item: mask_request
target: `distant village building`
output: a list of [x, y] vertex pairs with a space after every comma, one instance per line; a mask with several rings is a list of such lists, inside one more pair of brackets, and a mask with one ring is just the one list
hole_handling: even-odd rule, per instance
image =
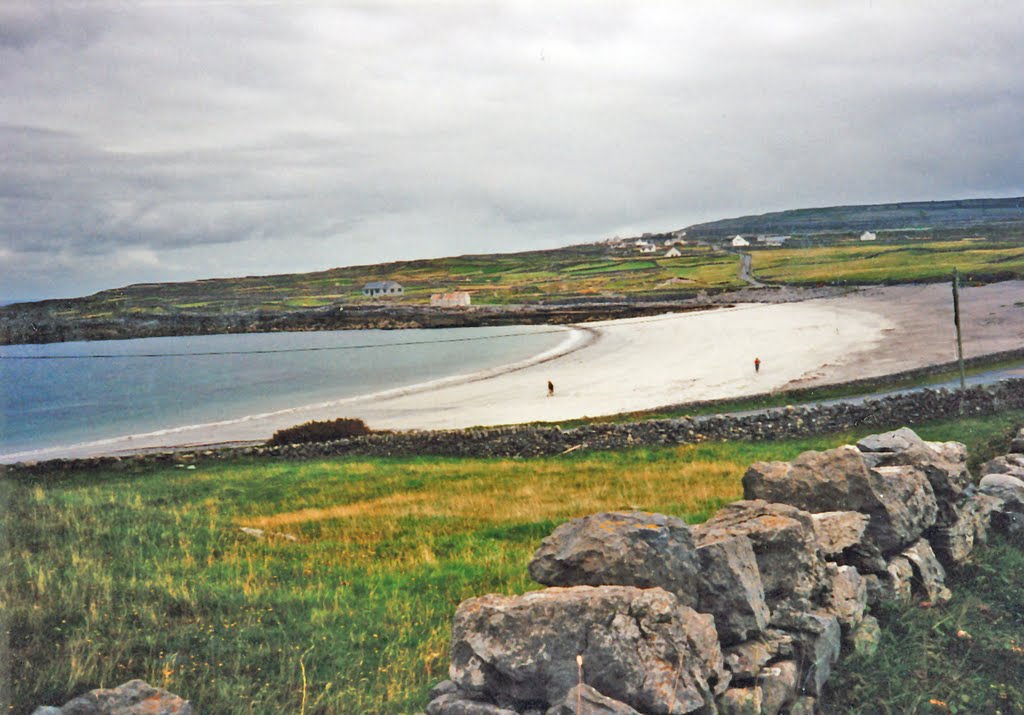
[[732, 238], [731, 242], [731, 246], [736, 247], [745, 247], [750, 245], [749, 241], [748, 241], [741, 235], [737, 235]]
[[394, 281], [374, 281], [364, 285], [362, 292], [364, 296], [372, 297], [382, 295], [392, 296], [404, 294], [404, 289], [402, 285]]
[[865, 231], [861, 234], [860, 239], [862, 241], [873, 241], [877, 239], [876, 233], [869, 231]]
[[682, 253], [677, 247], [673, 246], [664, 254], [666, 258], [682, 257]]
[[453, 291], [455, 292], [431, 294], [430, 299], [430, 305], [433, 307], [442, 307], [446, 308], [455, 307], [466, 307], [471, 305], [471, 296], [469, 292], [465, 291]]
[[644, 242], [643, 244], [638, 246], [639, 253], [652, 253], [658, 250], [656, 245], [651, 243]]
[[788, 235], [781, 235], [779, 236], [759, 236], [757, 239], [765, 244], [763, 245], [777, 247], [782, 246], [792, 237]]

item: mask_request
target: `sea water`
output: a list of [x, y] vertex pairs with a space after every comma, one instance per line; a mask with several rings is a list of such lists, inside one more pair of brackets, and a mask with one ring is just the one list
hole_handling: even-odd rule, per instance
[[33, 345], [0, 346], [0, 458], [10, 454], [217, 421], [408, 386], [450, 376], [468, 374], [524, 360], [553, 349], [567, 339], [567, 330], [545, 326], [517, 326], [393, 331], [375, 330], [272, 333], [175, 337]]

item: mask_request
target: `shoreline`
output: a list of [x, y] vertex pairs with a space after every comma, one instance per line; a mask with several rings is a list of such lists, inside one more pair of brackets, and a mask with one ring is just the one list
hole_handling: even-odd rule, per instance
[[212, 442], [183, 442], [167, 443], [164, 438], [201, 432], [229, 431], [251, 422], [276, 421], [286, 415], [334, 409], [353, 401], [383, 399], [413, 395], [448, 386], [481, 381], [499, 375], [520, 370], [559, 358], [585, 348], [597, 339], [595, 331], [575, 326], [551, 326], [568, 333], [559, 344], [528, 358], [485, 369], [374, 392], [245, 415], [239, 417], [202, 423], [176, 426], [145, 432], [0, 454], [0, 464], [84, 456], [115, 455], [121, 456], [144, 453], [169, 448], [199, 448], [215, 445], [244, 445], [261, 443], [270, 437], [255, 439], [229, 439]]
[[[869, 379], [950, 362], [955, 356], [947, 285], [916, 285], [862, 290], [852, 295], [778, 304], [743, 304], [708, 312], [673, 314], [588, 323], [573, 329], [589, 333], [585, 343], [572, 350], [511, 369], [506, 365], [484, 374], [463, 375], [449, 384], [427, 384], [259, 415], [225, 424], [196, 426], [148, 440], [121, 438], [120, 444], [80, 445], [0, 455], [0, 461], [95, 456], [262, 443], [276, 430], [309, 421], [347, 417], [361, 417], [372, 429], [402, 431], [437, 430], [560, 421], [643, 411], [670, 405], [726, 399]], [[1016, 305], [1024, 294], [1024, 281], [1007, 282], [963, 290], [966, 358], [1024, 347], [1024, 311]], [[548, 399], [544, 388], [550, 378], [556, 385], [556, 396]], [[753, 372], [753, 356], [762, 358], [761, 372]]]

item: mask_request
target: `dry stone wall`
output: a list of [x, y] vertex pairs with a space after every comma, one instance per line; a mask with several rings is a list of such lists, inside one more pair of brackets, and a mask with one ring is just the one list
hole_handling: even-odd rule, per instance
[[614, 450], [637, 446], [662, 446], [720, 440], [776, 440], [871, 427], [884, 429], [898, 425], [966, 415], [986, 415], [1009, 409], [1024, 409], [1024, 378], [958, 391], [924, 389], [856, 403], [841, 403], [802, 407], [785, 407], [747, 415], [718, 415], [651, 420], [629, 423], [589, 424], [570, 429], [548, 426], [527, 425], [459, 430], [382, 433], [321, 443], [180, 451], [122, 457], [105, 457], [61, 460], [13, 465], [13, 471], [42, 473], [60, 469], [128, 468], [155, 464], [187, 463], [250, 456], [260, 458], [306, 459], [344, 455], [395, 456], [535, 457], [556, 455], [573, 449]]
[[[796, 715], [826, 712], [827, 683], [842, 654], [876, 649], [881, 627], [870, 611], [884, 603], [943, 602], [952, 596], [945, 582], [947, 570], [962, 564], [995, 527], [1024, 545], [1024, 454], [1011, 454], [986, 463], [979, 487], [968, 472], [963, 444], [926, 442], [910, 429], [902, 428], [824, 452], [806, 452], [791, 462], [755, 463], [743, 477], [744, 499], [726, 506], [701, 525], [690, 527], [674, 517], [646, 512], [607, 512], [563, 523], [542, 542], [529, 566], [531, 577], [548, 588], [518, 596], [481, 596], [460, 604], [453, 621], [451, 678], [434, 688], [427, 715], [563, 715], [589, 713]], [[1024, 450], [1023, 429], [1013, 445]]]

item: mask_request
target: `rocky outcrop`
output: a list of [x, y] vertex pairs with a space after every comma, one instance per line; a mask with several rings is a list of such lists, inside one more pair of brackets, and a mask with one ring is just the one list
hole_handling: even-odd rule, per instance
[[193, 715], [195, 711], [189, 702], [163, 689], [154, 687], [137, 678], [112, 689], [97, 689], [75, 698], [59, 708], [48, 706], [37, 708], [33, 715]]
[[790, 504], [810, 512], [826, 512], [838, 510], [855, 511], [867, 515], [869, 519], [863, 541], [885, 554], [895, 552], [916, 541], [924, 531], [935, 523], [938, 509], [934, 491], [923, 469], [915, 464], [872, 467], [861, 451], [855, 447], [847, 446], [823, 452], [806, 452], [792, 462], [754, 463], [743, 477], [744, 497]]
[[699, 596], [699, 609], [714, 615], [719, 635], [723, 644], [739, 643], [759, 634], [764, 630], [770, 619], [770, 611], [765, 600], [764, 590], [753, 546], [749, 538], [745, 536], [734, 536], [702, 541], [696, 551], [700, 566], [698, 582]]
[[566, 522], [544, 539], [529, 565], [529, 573], [536, 582], [551, 586], [596, 585], [628, 585], [643, 588], [661, 587], [675, 595], [683, 605], [696, 606], [698, 602], [697, 572], [698, 564], [689, 528], [681, 519], [665, 515], [642, 512], [614, 512], [597, 514]]
[[793, 715], [827, 712], [827, 682], [844, 649], [870, 656], [877, 649], [882, 630], [869, 609], [887, 603], [942, 602], [950, 598], [945, 569], [965, 561], [995, 527], [1024, 544], [1024, 507], [1014, 476], [990, 473], [980, 493], [969, 482], [964, 448], [957, 443], [925, 442], [909, 429], [901, 429], [826, 452], [806, 452], [791, 462], [755, 463], [743, 478], [746, 499], [724, 506], [704, 523], [690, 528], [674, 517], [641, 512], [603, 513], [565, 523], [541, 543], [529, 570], [541, 583], [562, 585], [522, 596], [486, 596], [464, 602], [454, 617], [451, 681], [435, 691], [428, 715], [562, 715], [570, 713], [739, 713]]
[[749, 540], [753, 548], [767, 603], [772, 610], [788, 601], [810, 602], [822, 590], [825, 574], [824, 563], [817, 545], [817, 538], [812, 517], [809, 513], [785, 504], [774, 504], [761, 500], [749, 500], [732, 503], [724, 507], [703, 524], [694, 527], [692, 531], [698, 545], [704, 545], [731, 538], [743, 537]]
[[558, 703], [582, 679], [603, 695], [645, 713], [691, 713], [710, 705], [729, 682], [712, 617], [681, 605], [675, 596], [659, 588], [649, 589], [621, 586], [554, 588], [512, 597], [490, 595], [464, 601], [458, 608], [453, 623], [451, 678], [465, 698], [518, 710]]

